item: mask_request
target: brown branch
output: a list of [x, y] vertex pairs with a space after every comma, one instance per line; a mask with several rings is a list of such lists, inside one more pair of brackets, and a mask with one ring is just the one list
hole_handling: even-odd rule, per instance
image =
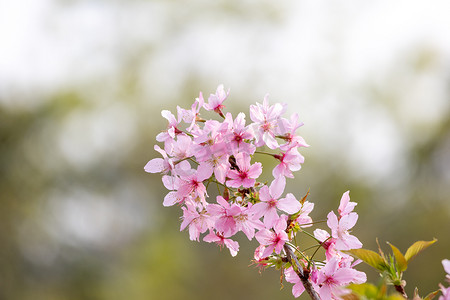
[[305, 289], [311, 298], [311, 299], [316, 300], [320, 300], [320, 298], [316, 291], [314, 289], [310, 281], [309, 280], [309, 272], [307, 275], [303, 270], [303, 268], [299, 262], [293, 250], [292, 246], [285, 244], [284, 247], [287, 257], [288, 260], [299, 277], [300, 278]]

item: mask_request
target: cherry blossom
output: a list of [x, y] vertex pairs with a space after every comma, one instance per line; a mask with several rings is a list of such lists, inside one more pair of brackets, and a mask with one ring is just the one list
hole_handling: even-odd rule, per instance
[[169, 123], [166, 131], [162, 132], [156, 136], [156, 140], [160, 142], [168, 142], [172, 141], [175, 137], [177, 135], [182, 133], [183, 132], [178, 129], [178, 126], [182, 118], [182, 114], [178, 114], [178, 115], [177, 119], [171, 112], [167, 110], [163, 110], [161, 113], [162, 116], [167, 119]]
[[[245, 126], [245, 114], [240, 112], [233, 122], [227, 137], [230, 140], [229, 145], [231, 149], [231, 154], [235, 155], [240, 152], [246, 153], [252, 155], [255, 151], [256, 147], [251, 143], [247, 143], [246, 140], [250, 140], [254, 137], [250, 129]], [[227, 114], [227, 117], [231, 118], [231, 114]]]
[[190, 195], [194, 197], [198, 197], [206, 204], [205, 200], [205, 196], [207, 192], [203, 182], [205, 180], [211, 176], [211, 171], [208, 167], [204, 165], [200, 165], [195, 173], [181, 178], [181, 182], [177, 193], [177, 197], [181, 198]]
[[210, 111], [214, 111], [222, 116], [223, 116], [222, 110], [224, 107], [222, 103], [225, 101], [229, 94], [229, 91], [227, 92], [224, 91], [224, 87], [223, 85], [219, 85], [217, 89], [215, 94], [211, 94], [208, 99], [208, 103], [206, 103], [203, 105], [205, 109]]
[[350, 235], [349, 230], [354, 227], [357, 221], [358, 217], [357, 213], [353, 212], [343, 216], [339, 221], [337, 217], [334, 212], [330, 212], [327, 217], [327, 224], [332, 231], [332, 237], [336, 239], [336, 244], [335, 246], [337, 250], [344, 250], [357, 249], [362, 247], [362, 244], [356, 236]]
[[265, 257], [269, 256], [274, 250], [276, 254], [280, 254], [281, 250], [282, 250], [284, 245], [289, 239], [285, 230], [287, 226], [286, 220], [283, 218], [279, 218], [273, 227], [274, 231], [266, 229], [261, 229], [263, 230], [257, 232], [255, 236], [259, 243], [266, 246], [262, 256]]
[[203, 238], [203, 241], [211, 243], [211, 242], [215, 242], [217, 244], [222, 248], [224, 245], [228, 248], [230, 252], [233, 257], [236, 256], [239, 250], [239, 246], [238, 242], [237, 242], [225, 237], [229, 237], [217, 232], [215, 234], [214, 232], [210, 230], [210, 233]]
[[230, 179], [225, 183], [230, 187], [237, 188], [241, 186], [245, 188], [250, 188], [255, 184], [256, 180], [262, 172], [262, 167], [261, 163], [257, 162], [250, 166], [250, 156], [244, 153], [239, 153], [234, 156], [236, 161], [237, 168], [229, 170], [227, 175]]
[[277, 208], [291, 214], [298, 212], [302, 206], [298, 200], [290, 193], [286, 195], [286, 198], [278, 199], [283, 192], [285, 187], [286, 181], [284, 177], [280, 177], [272, 181], [270, 187], [265, 186], [261, 188], [260, 193], [260, 198], [261, 202], [255, 204], [252, 209], [257, 218], [264, 217], [264, 223], [267, 228], [271, 228], [278, 219]]
[[208, 212], [212, 217], [216, 219], [214, 227], [219, 231], [224, 233], [225, 235], [230, 236], [234, 235], [237, 231], [236, 226], [236, 219], [233, 217], [241, 212], [241, 208], [235, 204], [231, 205], [221, 196], [217, 196], [217, 200], [218, 204], [209, 204], [206, 208]]
[[207, 229], [212, 227], [212, 221], [209, 215], [207, 215], [206, 211], [202, 211], [201, 213], [197, 212], [194, 206], [188, 204], [182, 208], [183, 212], [183, 220], [180, 227], [180, 231], [184, 230], [189, 224], [189, 232], [190, 240], [194, 240], [199, 241], [199, 237], [201, 233], [205, 233]]
[[284, 273], [286, 281], [294, 284], [292, 288], [292, 292], [294, 297], [299, 297], [305, 290], [305, 288], [300, 278], [296, 272], [294, 270], [292, 266], [286, 269], [285, 269]]
[[367, 280], [365, 273], [346, 267], [339, 267], [339, 258], [334, 257], [327, 262], [325, 266], [318, 271], [317, 280], [316, 284], [321, 287], [318, 290], [321, 299], [324, 300], [338, 299], [339, 295], [343, 294], [342, 287], [351, 283], [363, 283]]
[[287, 151], [294, 147], [309, 147], [305, 140], [300, 136], [295, 134], [296, 130], [304, 124], [299, 121], [299, 117], [297, 113], [292, 114], [290, 120], [282, 118], [281, 120], [281, 124], [279, 127], [279, 134], [282, 139], [287, 142], [279, 147], [283, 151]]
[[[295, 133], [302, 124], [297, 114], [292, 114], [288, 120], [283, 116], [287, 105], [276, 103], [269, 106], [267, 94], [262, 103], [250, 106], [250, 123], [246, 125], [246, 115], [239, 112], [234, 120], [231, 113], [224, 113], [224, 102], [230, 94], [220, 84], [214, 93], [209, 96], [206, 104], [201, 91], [189, 109], [177, 107], [177, 117], [168, 110], [164, 110], [160, 113], [168, 122], [167, 128], [157, 136], [156, 140], [164, 145], [164, 151], [158, 144], [153, 148], [163, 156], [148, 161], [144, 168], [147, 173], [161, 173], [163, 185], [168, 191], [162, 202], [163, 206], [181, 207], [182, 213], [180, 231], [188, 228], [190, 240], [216, 243], [220, 248], [227, 247], [233, 257], [238, 254], [239, 244], [233, 238], [241, 231], [250, 241], [255, 237], [259, 244], [254, 253], [254, 262], [261, 267], [274, 266], [284, 268], [285, 279], [293, 284], [292, 293], [296, 298], [305, 291], [305, 286], [292, 267], [295, 263], [283, 250], [286, 243], [296, 248], [294, 255], [302, 264], [295, 268], [304, 268], [309, 275], [308, 294], [318, 292], [322, 299], [331, 299], [339, 296], [344, 286], [350, 283], [360, 283], [365, 281], [365, 274], [354, 269], [353, 258], [340, 251], [362, 247], [360, 241], [350, 233], [359, 216], [353, 211], [356, 203], [350, 201], [348, 191], [342, 195], [338, 211], [339, 217], [333, 212], [328, 213], [327, 224], [331, 230], [331, 234], [324, 230], [317, 228], [314, 232], [316, 247], [314, 255], [321, 246], [326, 249], [324, 262], [306, 252], [302, 252], [301, 239], [295, 239], [297, 233], [305, 231], [315, 223], [310, 215], [314, 207], [313, 203], [303, 200], [299, 202], [291, 192], [282, 198], [286, 185], [286, 178], [294, 178], [294, 172], [300, 170], [304, 159], [297, 149], [309, 146], [302, 137]], [[260, 162], [252, 160], [255, 153], [270, 154], [278, 163], [271, 171], [274, 178], [270, 184], [257, 181], [263, 170]], [[203, 110], [216, 112], [222, 119], [202, 119]], [[209, 198], [210, 192], [218, 193], [213, 204]], [[259, 149], [266, 146], [272, 149], [272, 153]], [[313, 251], [309, 245], [305, 247]]]
[[273, 155], [281, 162], [273, 170], [272, 174], [276, 178], [281, 176], [285, 176], [289, 178], [294, 178], [292, 172], [297, 171], [301, 169], [301, 165], [304, 161], [304, 157], [299, 153], [296, 147], [294, 147], [285, 152], [279, 155]]
[[144, 170], [149, 173], [159, 173], [166, 174], [173, 169], [174, 169], [174, 166], [172, 158], [169, 158], [166, 152], [157, 145], [155, 145], [154, 148], [157, 151], [164, 157], [162, 158], [155, 158], [151, 160], [145, 165]]
[[344, 193], [340, 201], [340, 204], [338, 210], [339, 215], [342, 217], [352, 212], [354, 208], [357, 204], [356, 202], [350, 202], [349, 191], [348, 191]]
[[256, 140], [255, 146], [259, 147], [265, 144], [271, 149], [275, 149], [279, 147], [279, 145], [275, 138], [278, 125], [279, 119], [281, 115], [285, 110], [285, 106], [281, 104], [277, 103], [272, 106], [269, 106], [268, 101], [268, 94], [264, 98], [263, 104], [251, 105], [250, 108], [250, 117], [253, 122], [252, 127]]

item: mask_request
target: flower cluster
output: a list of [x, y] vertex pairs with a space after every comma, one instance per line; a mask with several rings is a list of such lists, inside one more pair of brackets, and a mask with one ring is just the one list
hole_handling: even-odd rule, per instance
[[[353, 210], [356, 204], [350, 200], [348, 191], [342, 197], [337, 215], [333, 212], [328, 213], [327, 222], [330, 232], [320, 229], [310, 233], [305, 230], [315, 224], [309, 214], [315, 206], [304, 198], [298, 199], [291, 193], [285, 193], [286, 178], [294, 178], [293, 172], [300, 170], [304, 158], [298, 150], [309, 145], [295, 132], [302, 125], [297, 114], [285, 119], [286, 105], [277, 103], [270, 106], [266, 95], [262, 104], [250, 105], [250, 123], [246, 125], [246, 115], [240, 112], [236, 117], [224, 112], [224, 102], [230, 95], [221, 84], [206, 102], [201, 92], [189, 110], [177, 107], [177, 116], [166, 110], [162, 110], [162, 115], [168, 122], [167, 129], [156, 136], [157, 141], [164, 144], [163, 148], [155, 144], [155, 148], [163, 158], [154, 158], [145, 165], [145, 171], [152, 173], [161, 173], [164, 186], [169, 190], [163, 201], [164, 206], [180, 205], [183, 213], [180, 231], [188, 228], [190, 240], [211, 242], [228, 249], [233, 257], [239, 252], [239, 243], [232, 238], [241, 231], [250, 240], [255, 239], [260, 243], [255, 252], [255, 262], [263, 266], [274, 266], [283, 268], [286, 281], [293, 283], [293, 293], [296, 298], [305, 290], [304, 280], [308, 281], [313, 290], [323, 299], [335, 299], [345, 292], [344, 287], [351, 283], [363, 283], [367, 279], [365, 274], [354, 269], [353, 258], [341, 251], [359, 248], [363, 245], [350, 231], [359, 217]], [[254, 160], [261, 155], [269, 155], [277, 162], [271, 173], [273, 178], [269, 184], [258, 181], [263, 169], [262, 163]], [[295, 236], [302, 233], [316, 241], [316, 248], [302, 249], [295, 241]], [[212, 119], [203, 119], [201, 113], [202, 109], [220, 117], [220, 121]], [[314, 257], [320, 247], [326, 250], [325, 260], [319, 260]], [[215, 200], [210, 200], [210, 195], [216, 195]]]

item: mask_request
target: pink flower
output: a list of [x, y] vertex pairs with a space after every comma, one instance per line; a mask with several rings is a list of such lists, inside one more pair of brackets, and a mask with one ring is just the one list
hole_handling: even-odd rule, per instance
[[241, 211], [233, 216], [236, 222], [236, 227], [238, 231], [242, 231], [247, 237], [250, 240], [252, 240], [255, 234], [255, 229], [261, 230], [265, 228], [263, 223], [257, 218], [253, 215], [252, 210], [252, 204], [248, 202], [248, 206], [245, 208], [241, 208]]
[[292, 171], [297, 171], [301, 169], [301, 165], [304, 161], [304, 157], [299, 153], [296, 147], [295, 147], [279, 155], [274, 156], [281, 162], [273, 169], [272, 173], [275, 178], [282, 176], [285, 176], [290, 178], [294, 178]]
[[299, 224], [302, 227], [311, 227], [312, 225], [313, 220], [312, 219], [309, 215], [313, 209], [314, 207], [314, 203], [310, 203], [309, 201], [305, 201], [301, 206], [300, 212], [299, 216], [295, 219], [295, 222]]
[[358, 284], [366, 282], [366, 274], [362, 272], [346, 267], [340, 268], [338, 258], [333, 258], [327, 262], [325, 266], [319, 270], [316, 284], [321, 287], [317, 291], [322, 300], [329, 300], [338, 298], [343, 293], [341, 288], [346, 285], [352, 282]]
[[278, 219], [277, 208], [291, 214], [298, 212], [302, 207], [299, 201], [296, 200], [292, 193], [286, 194], [286, 198], [278, 199], [283, 192], [285, 187], [286, 181], [284, 177], [280, 177], [272, 181], [270, 188], [266, 185], [261, 188], [259, 192], [259, 197], [261, 202], [255, 204], [252, 208], [253, 212], [257, 218], [264, 216], [264, 223], [267, 229], [268, 228], [272, 227], [277, 220]]
[[283, 248], [284, 244], [289, 240], [287, 233], [285, 232], [287, 225], [285, 218], [279, 218], [277, 222], [275, 223], [274, 227], [274, 231], [266, 229], [257, 232], [255, 236], [258, 241], [261, 245], [267, 246], [261, 256], [265, 257], [269, 256], [275, 249], [275, 253], [279, 254]]
[[226, 153], [226, 149], [224, 143], [218, 143], [211, 146], [205, 146], [200, 149], [196, 155], [198, 158], [198, 162], [205, 165], [209, 168], [211, 173], [214, 172], [215, 177], [222, 185], [225, 181], [227, 173], [230, 167], [229, 159], [229, 155]]
[[172, 159], [168, 157], [167, 153], [163, 150], [157, 145], [155, 145], [154, 148], [157, 151], [164, 157], [162, 158], [155, 158], [151, 160], [145, 165], [144, 170], [149, 173], [157, 173], [168, 174], [169, 172], [170, 171], [174, 169], [174, 165]]
[[245, 125], [245, 114], [240, 112], [234, 121], [232, 121], [231, 114], [227, 114], [226, 118], [231, 119], [232, 128], [228, 132], [227, 137], [230, 142], [229, 146], [231, 149], [230, 154], [234, 155], [240, 152], [244, 152], [248, 154], [253, 154], [256, 148], [253, 144], [245, 142], [245, 140], [249, 140], [253, 138], [253, 135], [249, 129]]
[[204, 237], [203, 241], [207, 242], [209, 243], [214, 242], [222, 248], [224, 245], [228, 248], [230, 252], [233, 257], [236, 256], [239, 250], [239, 246], [238, 242], [232, 240], [225, 237], [229, 237], [230, 236], [225, 236], [217, 232], [215, 234], [214, 232], [210, 230], [210, 233]]
[[206, 232], [207, 229], [212, 227], [212, 221], [209, 215], [208, 216], [205, 210], [200, 213], [191, 205], [187, 204], [186, 207], [182, 207], [183, 213], [182, 222], [180, 227], [180, 231], [184, 230], [189, 224], [189, 232], [190, 240], [194, 240], [199, 241], [200, 234]]
[[346, 191], [341, 198], [340, 203], [338, 210], [338, 212], [340, 215], [340, 217], [347, 215], [352, 212], [354, 208], [357, 204], [356, 202], [350, 202], [349, 191]]
[[242, 185], [244, 188], [248, 188], [254, 186], [256, 180], [262, 172], [262, 168], [261, 163], [257, 162], [250, 166], [250, 155], [243, 153], [239, 153], [234, 156], [236, 161], [237, 168], [228, 171], [227, 175], [230, 179], [225, 183], [230, 187], [238, 188]]
[[338, 256], [338, 252], [335, 248], [336, 240], [337, 239], [331, 238], [330, 234], [326, 231], [321, 229], [316, 229], [315, 231], [314, 229], [314, 234], [315, 238], [319, 240], [326, 251], [325, 255], [327, 260], [331, 260], [333, 257]]
[[206, 207], [205, 197], [206, 191], [205, 187], [202, 182], [211, 176], [211, 170], [204, 165], [200, 165], [195, 173], [190, 175], [181, 177], [181, 182], [177, 194], [177, 198], [183, 198], [189, 195], [195, 198], [199, 197]]
[[294, 270], [292, 266], [284, 270], [284, 272], [286, 281], [290, 283], [293, 283], [294, 285], [292, 288], [292, 292], [295, 298], [299, 297], [305, 290], [305, 288], [300, 278], [296, 272]]
[[332, 237], [336, 239], [336, 246], [335, 246], [337, 250], [347, 250], [361, 248], [362, 244], [356, 236], [350, 235], [349, 230], [356, 224], [358, 217], [357, 213], [353, 212], [343, 216], [339, 221], [337, 217], [334, 212], [330, 212], [327, 217], [327, 224], [332, 231]]
[[156, 140], [160, 142], [165, 142], [170, 141], [174, 139], [177, 134], [183, 133], [177, 127], [180, 122], [182, 118], [181, 114], [178, 114], [178, 118], [175, 118], [175, 117], [171, 112], [167, 110], [163, 110], [161, 113], [162, 116], [167, 119], [169, 123], [166, 131], [164, 131], [160, 133], [156, 136]]
[[280, 116], [284, 113], [285, 109], [284, 105], [277, 103], [273, 106], [269, 106], [268, 101], [268, 95], [266, 95], [264, 99], [263, 104], [251, 105], [250, 108], [250, 117], [253, 122], [252, 127], [256, 140], [255, 146], [259, 147], [265, 144], [271, 149], [275, 149], [279, 147], [279, 145], [275, 138], [279, 120]]
[[208, 99], [208, 103], [204, 103], [204, 108], [209, 111], [214, 111], [222, 116], [223, 116], [222, 110], [225, 106], [221, 104], [225, 101], [229, 94], [229, 91], [227, 92], [224, 91], [224, 87], [221, 83], [218, 87], [215, 94], [211, 94]]
[[221, 196], [217, 196], [216, 200], [218, 204], [209, 204], [206, 208], [211, 217], [216, 218], [215, 225], [214, 225], [217, 231], [224, 233], [226, 236], [230, 236], [234, 235], [237, 231], [236, 226], [236, 222], [234, 216], [241, 212], [241, 208], [235, 204], [231, 205]]
[[289, 120], [282, 118], [281, 123], [279, 127], [279, 134], [282, 139], [287, 142], [279, 147], [282, 151], [286, 151], [294, 147], [310, 147], [301, 136], [295, 134], [296, 130], [304, 124], [299, 121], [298, 114], [294, 113]]
[[179, 135], [176, 141], [174, 140], [165, 144], [165, 148], [166, 152], [174, 158], [178, 160], [181, 160], [192, 156], [192, 146], [193, 144], [191, 138], [188, 136], [183, 135]]
[[202, 107], [203, 107], [204, 103], [202, 92], [200, 92], [198, 97], [192, 105], [190, 110], [183, 109], [179, 109], [182, 116], [184, 122], [190, 124], [188, 128], [187, 127], [187, 131], [191, 131], [194, 126], [195, 126], [196, 122], [199, 118], [199, 112]]

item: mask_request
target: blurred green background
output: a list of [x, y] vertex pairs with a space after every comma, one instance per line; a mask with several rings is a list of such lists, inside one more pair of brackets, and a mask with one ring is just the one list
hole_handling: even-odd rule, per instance
[[[176, 106], [189, 107], [200, 90], [208, 96], [221, 82], [232, 91], [226, 103], [227, 111], [248, 113], [248, 107], [269, 93], [271, 102], [288, 102], [288, 114], [297, 112], [305, 125], [298, 131], [312, 147], [301, 151], [307, 160], [286, 189], [301, 198], [310, 188], [309, 200], [317, 204], [312, 218], [324, 219], [328, 211], [337, 208], [342, 193], [348, 190], [361, 218], [353, 231], [367, 248], [375, 249], [375, 239], [392, 242], [403, 251], [415, 241], [437, 238], [438, 242], [413, 261], [406, 274], [408, 294], [417, 285], [424, 295], [436, 288], [445, 279], [441, 259], [450, 258], [450, 49], [448, 2], [386, 1], [214, 1], [76, 0], [36, 0], [0, 2], [0, 231], [0, 299], [246, 299], [291, 299], [292, 295], [287, 282], [280, 291], [280, 273], [275, 270], [258, 271], [250, 262], [256, 243], [241, 239], [241, 250], [236, 258], [210, 244], [190, 242], [187, 232], [179, 232], [181, 211], [177, 207], [163, 208], [162, 200], [166, 192], [157, 174], [146, 174], [143, 169], [148, 160], [160, 155], [153, 150], [156, 134], [165, 128], [167, 121], [160, 116], [161, 109], [175, 110]], [[378, 276], [366, 267], [361, 267], [375, 282]]]

